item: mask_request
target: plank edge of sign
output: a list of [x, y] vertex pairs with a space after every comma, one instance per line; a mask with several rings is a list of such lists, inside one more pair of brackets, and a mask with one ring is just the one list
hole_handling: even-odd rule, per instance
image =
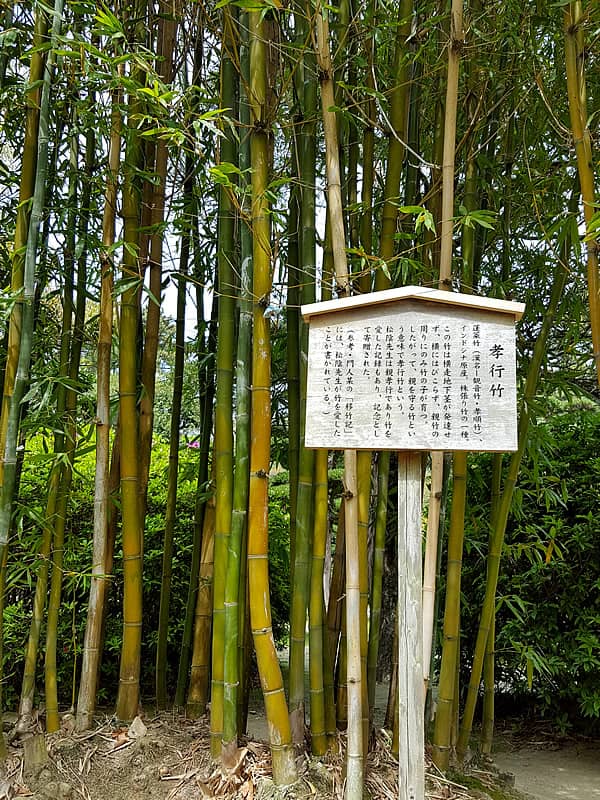
[[310, 450], [343, 451], [347, 449], [370, 452], [375, 451], [400, 452], [404, 453], [413, 451], [420, 452], [451, 452], [484, 453], [484, 452], [506, 454], [518, 451], [518, 445], [500, 448], [491, 448], [487, 446], [476, 447], [472, 446], [461, 448], [454, 447], [450, 448], [433, 448], [429, 446], [421, 446], [414, 444], [409, 447], [400, 447], [396, 445], [384, 445], [379, 443], [372, 445], [357, 445], [353, 443], [351, 447], [347, 444], [334, 443], [336, 444], [313, 444], [309, 442], [305, 442], [305, 447]]
[[426, 287], [410, 286], [404, 287], [331, 300], [301, 306], [302, 317], [307, 320], [315, 316], [369, 306], [385, 304], [407, 300], [425, 301], [446, 305], [464, 307], [485, 311], [509, 314], [517, 321], [521, 318], [525, 310], [525, 303], [484, 297], [456, 292], [449, 292]]

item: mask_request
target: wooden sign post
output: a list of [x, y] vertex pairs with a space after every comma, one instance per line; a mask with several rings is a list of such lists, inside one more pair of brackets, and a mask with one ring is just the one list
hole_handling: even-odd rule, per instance
[[[398, 450], [398, 529], [399, 719], [399, 800], [424, 800], [424, 745], [422, 601], [421, 489], [421, 451], [511, 451], [517, 449], [516, 403], [515, 324], [525, 310], [523, 304], [413, 286], [303, 306], [302, 315], [309, 323], [309, 345], [305, 443], [307, 447], [346, 450]], [[355, 609], [348, 614], [348, 629], [357, 624]], [[352, 708], [349, 700], [349, 730]]]

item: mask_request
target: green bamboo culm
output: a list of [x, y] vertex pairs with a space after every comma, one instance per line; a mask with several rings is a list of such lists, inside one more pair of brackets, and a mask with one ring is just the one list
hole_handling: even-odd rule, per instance
[[[219, 294], [215, 423], [216, 516], [214, 562], [211, 703], [211, 752], [214, 758], [220, 757], [222, 748], [225, 639], [225, 591], [229, 537], [231, 532], [233, 493], [233, 370], [235, 346], [234, 339], [236, 293], [235, 276], [235, 211], [229, 187], [221, 185], [219, 194], [218, 290]], [[221, 107], [231, 109], [232, 119], [236, 118], [238, 76], [234, 59], [238, 49], [237, 12], [233, 5], [222, 8], [223, 36], [221, 59]], [[223, 136], [220, 148], [220, 162], [237, 165], [237, 148], [232, 132], [228, 131]]]
[[[137, 399], [138, 395], [138, 365], [137, 352], [140, 284], [139, 245], [141, 210], [140, 172], [142, 164], [142, 147], [137, 128], [139, 117], [143, 110], [138, 94], [132, 92], [128, 101], [128, 117], [126, 130], [126, 151], [123, 166], [122, 208], [123, 222], [123, 237], [122, 280], [125, 288], [121, 296], [121, 310], [119, 336], [119, 408], [121, 440], [120, 474], [123, 556], [123, 631], [116, 713], [120, 720], [131, 720], [138, 714], [142, 627], [142, 559], [143, 539], [139, 498], [139, 444]], [[145, 42], [145, 23], [147, 7], [145, 0], [137, 0], [133, 16], [135, 27], [133, 33], [135, 41]], [[145, 78], [137, 68], [132, 79], [142, 86]]]
[[[299, 395], [299, 411], [300, 417], [299, 438], [298, 482], [292, 572], [294, 590], [291, 598], [290, 621], [289, 694], [290, 720], [294, 744], [300, 745], [304, 738], [305, 710], [305, 644], [306, 618], [309, 601], [311, 561], [311, 538], [313, 530], [314, 495], [314, 471], [315, 453], [304, 446], [306, 404], [308, 325], [299, 318]], [[315, 56], [311, 48], [306, 48], [302, 58], [301, 80], [298, 93], [301, 98], [302, 120], [298, 136], [299, 150], [300, 220], [299, 252], [301, 268], [300, 304], [311, 304], [315, 299], [316, 245], [315, 210], [316, 170], [316, 125], [317, 91]], [[307, 28], [306, 19], [300, 14], [296, 14], [300, 41], [305, 40]]]
[[[225, 614], [224, 681], [224, 703], [222, 761], [225, 767], [237, 765], [238, 738], [243, 732], [240, 728], [241, 689], [244, 679], [244, 665], [240, 651], [240, 639], [244, 634], [246, 618], [245, 607], [246, 583], [245, 577], [246, 571], [242, 569], [245, 551], [249, 481], [251, 360], [252, 356], [252, 242], [247, 219], [241, 221], [240, 240], [241, 272], [239, 302], [239, 325], [236, 362], [236, 430], [232, 520], [229, 540], [224, 602]], [[244, 80], [248, 77], [247, 13], [240, 18], [240, 55]], [[249, 168], [249, 143], [246, 136], [240, 143], [239, 164], [242, 172]], [[243, 129], [250, 123], [248, 103], [240, 100], [240, 122]]]
[[309, 617], [309, 656], [311, 750], [314, 755], [321, 755], [326, 752], [328, 745], [326, 724], [325, 685], [325, 658], [323, 572], [328, 531], [327, 519], [328, 515], [328, 456], [327, 451], [319, 451], [315, 460], [314, 523], [310, 588]]
[[272, 629], [268, 573], [268, 479], [270, 456], [271, 410], [270, 398], [271, 358], [269, 320], [264, 316], [272, 286], [271, 269], [270, 217], [267, 193], [269, 178], [270, 147], [269, 142], [269, 112], [267, 106], [267, 49], [266, 28], [261, 13], [253, 11], [249, 13], [250, 45], [250, 68], [249, 97], [251, 113], [252, 219], [253, 245], [253, 316], [251, 434], [248, 536], [248, 570], [250, 618], [269, 731], [273, 768], [273, 778], [276, 785], [284, 786], [294, 783], [297, 778], [286, 699]]
[[[486, 648], [483, 671], [484, 690], [483, 695], [483, 707], [480, 746], [481, 752], [488, 755], [491, 753], [493, 741], [495, 708], [495, 609], [494, 607]], [[503, 457], [503, 453], [495, 453], [492, 460], [492, 475], [491, 508], [491, 530], [493, 530], [498, 509], [501, 492]]]
[[377, 501], [375, 515], [375, 530], [370, 602], [370, 616], [367, 673], [369, 700], [369, 709], [371, 717], [374, 708], [375, 700], [377, 666], [380, 638], [383, 580], [387, 518], [389, 471], [389, 453], [386, 451], [379, 454], [379, 462], [388, 461], [377, 473]]

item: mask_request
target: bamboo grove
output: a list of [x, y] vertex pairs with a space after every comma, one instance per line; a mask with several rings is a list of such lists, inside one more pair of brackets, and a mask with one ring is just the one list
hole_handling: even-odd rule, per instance
[[[342, 467], [342, 455], [304, 448], [308, 338], [298, 308], [316, 300], [413, 284], [525, 301], [528, 309], [519, 330], [519, 450], [509, 458], [495, 457], [485, 527], [490, 533], [478, 603], [480, 618], [474, 653], [461, 649], [461, 567], [470, 465], [467, 455], [433, 453], [423, 460], [425, 686], [433, 759], [442, 770], [473, 746], [473, 725], [483, 713], [479, 748], [489, 753], [494, 721], [494, 615], [504, 538], [531, 423], [560, 382], [592, 391], [600, 371], [600, 308], [593, 124], [597, 126], [600, 14], [592, 2], [545, 4], [371, 0], [363, 4], [264, 0], [215, 3], [135, 0], [113, 3], [3, 3], [0, 42], [0, 273], [2, 278], [0, 368], [0, 594], [4, 608], [18, 598], [27, 635], [3, 643], [4, 668], [16, 662], [23, 674], [5, 676], [18, 691], [16, 736], [28, 729], [42, 699], [48, 733], [60, 728], [60, 710], [72, 704], [79, 731], [92, 727], [104, 664], [118, 653], [118, 677], [101, 695], [122, 721], [134, 718], [141, 704], [210, 715], [211, 755], [233, 765], [245, 729], [250, 675], [257, 669], [267, 715], [275, 781], [283, 786], [296, 780], [295, 754], [308, 740], [314, 756], [339, 746], [338, 731], [348, 729], [348, 797], [361, 797], [378, 673], [391, 673], [388, 724], [392, 729], [397, 700], [393, 673], [394, 602], [386, 598], [389, 543], [393, 538], [395, 457], [378, 453], [344, 454], [351, 486], [331, 477]], [[290, 555], [289, 661], [280, 656], [274, 636], [269, 579], [269, 476], [282, 467], [287, 471]], [[163, 373], [171, 373], [165, 515], [158, 531], [149, 528], [148, 488], [156, 444], [157, 395]], [[93, 530], [84, 548], [74, 537], [73, 479], [86, 452], [94, 452]], [[183, 552], [178, 504], [183, 430], [193, 429], [196, 498], [189, 545]], [[46, 492], [33, 509], [24, 504], [22, 478], [36, 461], [48, 469]], [[106, 634], [108, 604], [120, 608], [122, 631], [116, 642]], [[160, 577], [149, 589], [146, 566], [153, 550], [160, 551]], [[61, 639], [61, 618], [80, 620], [70, 649]], [[160, 348], [161, 331], [169, 314], [176, 324], [168, 353]], [[178, 599], [185, 618], [173, 639], [173, 600]], [[348, 514], [356, 518], [357, 538], [345, 529]], [[184, 595], [173, 578], [180, 566], [185, 575]], [[461, 664], [470, 674], [468, 687], [458, 685]], [[356, 590], [344, 592], [347, 564]]]

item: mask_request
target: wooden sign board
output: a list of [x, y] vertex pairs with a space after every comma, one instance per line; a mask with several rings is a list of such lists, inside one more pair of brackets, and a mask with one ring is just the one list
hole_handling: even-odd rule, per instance
[[517, 450], [515, 340], [514, 324], [524, 311], [523, 304], [489, 299], [416, 287], [405, 288], [304, 306], [301, 313], [310, 321], [305, 446], [331, 449], [509, 451]]

